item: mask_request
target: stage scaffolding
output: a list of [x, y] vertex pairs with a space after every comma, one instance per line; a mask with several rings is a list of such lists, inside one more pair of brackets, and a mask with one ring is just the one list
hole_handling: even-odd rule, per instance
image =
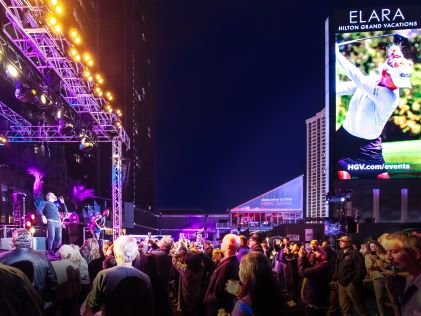
[[[18, 50], [20, 54], [39, 74], [43, 81], [48, 82], [46, 70], [53, 71], [59, 77], [60, 91], [60, 96], [66, 105], [80, 117], [89, 122], [90, 130], [95, 136], [95, 142], [107, 142], [112, 144], [112, 195], [114, 240], [122, 233], [122, 164], [123, 144], [126, 149], [130, 149], [130, 140], [124, 128], [115, 124], [117, 117], [115, 113], [111, 113], [104, 110], [106, 100], [93, 94], [93, 83], [88, 81], [83, 75], [83, 65], [72, 60], [69, 56], [67, 50], [72, 44], [61, 34], [52, 33], [45, 22], [45, 18], [49, 10], [45, 3], [39, 0], [0, 0], [0, 4], [3, 8], [7, 21], [3, 26], [2, 31], [14, 48]], [[61, 134], [58, 125], [34, 125], [4, 103], [0, 102], [0, 115], [10, 122], [10, 128], [5, 132], [9, 142], [16, 143], [47, 142], [80, 142], [76, 135]]]

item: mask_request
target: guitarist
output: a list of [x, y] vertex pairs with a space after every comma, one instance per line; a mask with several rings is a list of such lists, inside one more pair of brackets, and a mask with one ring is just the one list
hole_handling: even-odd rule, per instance
[[109, 209], [104, 209], [102, 213], [103, 214], [99, 214], [92, 216], [89, 222], [89, 229], [93, 237], [97, 240], [99, 240], [101, 232], [101, 231], [106, 229], [107, 227], [105, 226], [106, 220], [110, 213]]

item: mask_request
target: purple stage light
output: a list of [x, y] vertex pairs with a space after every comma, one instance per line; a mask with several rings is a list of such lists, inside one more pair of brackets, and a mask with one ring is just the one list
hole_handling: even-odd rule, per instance
[[44, 172], [33, 167], [31, 167], [27, 169], [27, 171], [28, 173], [34, 176], [35, 180], [33, 186], [33, 191], [35, 196], [37, 196], [42, 191], [42, 187], [43, 183], [42, 180], [45, 175], [45, 173]]
[[73, 201], [77, 203], [85, 200], [94, 196], [94, 189], [88, 188], [81, 184], [76, 184], [73, 186], [72, 193], [72, 197]]

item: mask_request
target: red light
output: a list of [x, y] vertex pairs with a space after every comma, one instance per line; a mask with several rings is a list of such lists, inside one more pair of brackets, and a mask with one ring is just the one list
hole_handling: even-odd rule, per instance
[[27, 221], [26, 224], [27, 227], [29, 227], [33, 224], [29, 221]]

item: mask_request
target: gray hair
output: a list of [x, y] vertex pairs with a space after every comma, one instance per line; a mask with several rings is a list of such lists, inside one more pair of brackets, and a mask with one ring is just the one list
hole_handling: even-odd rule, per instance
[[163, 237], [159, 242], [159, 247], [162, 249], [169, 251], [171, 248], [173, 244], [173, 240], [172, 237], [165, 236], [167, 237]]
[[136, 239], [133, 238], [129, 236], [124, 235], [117, 238], [114, 242], [114, 253], [115, 257], [118, 262], [125, 262], [125, 263], [133, 261], [139, 253]]
[[73, 256], [74, 252], [74, 250], [72, 246], [70, 245], [62, 245], [57, 252], [57, 253], [61, 259], [69, 259]]

